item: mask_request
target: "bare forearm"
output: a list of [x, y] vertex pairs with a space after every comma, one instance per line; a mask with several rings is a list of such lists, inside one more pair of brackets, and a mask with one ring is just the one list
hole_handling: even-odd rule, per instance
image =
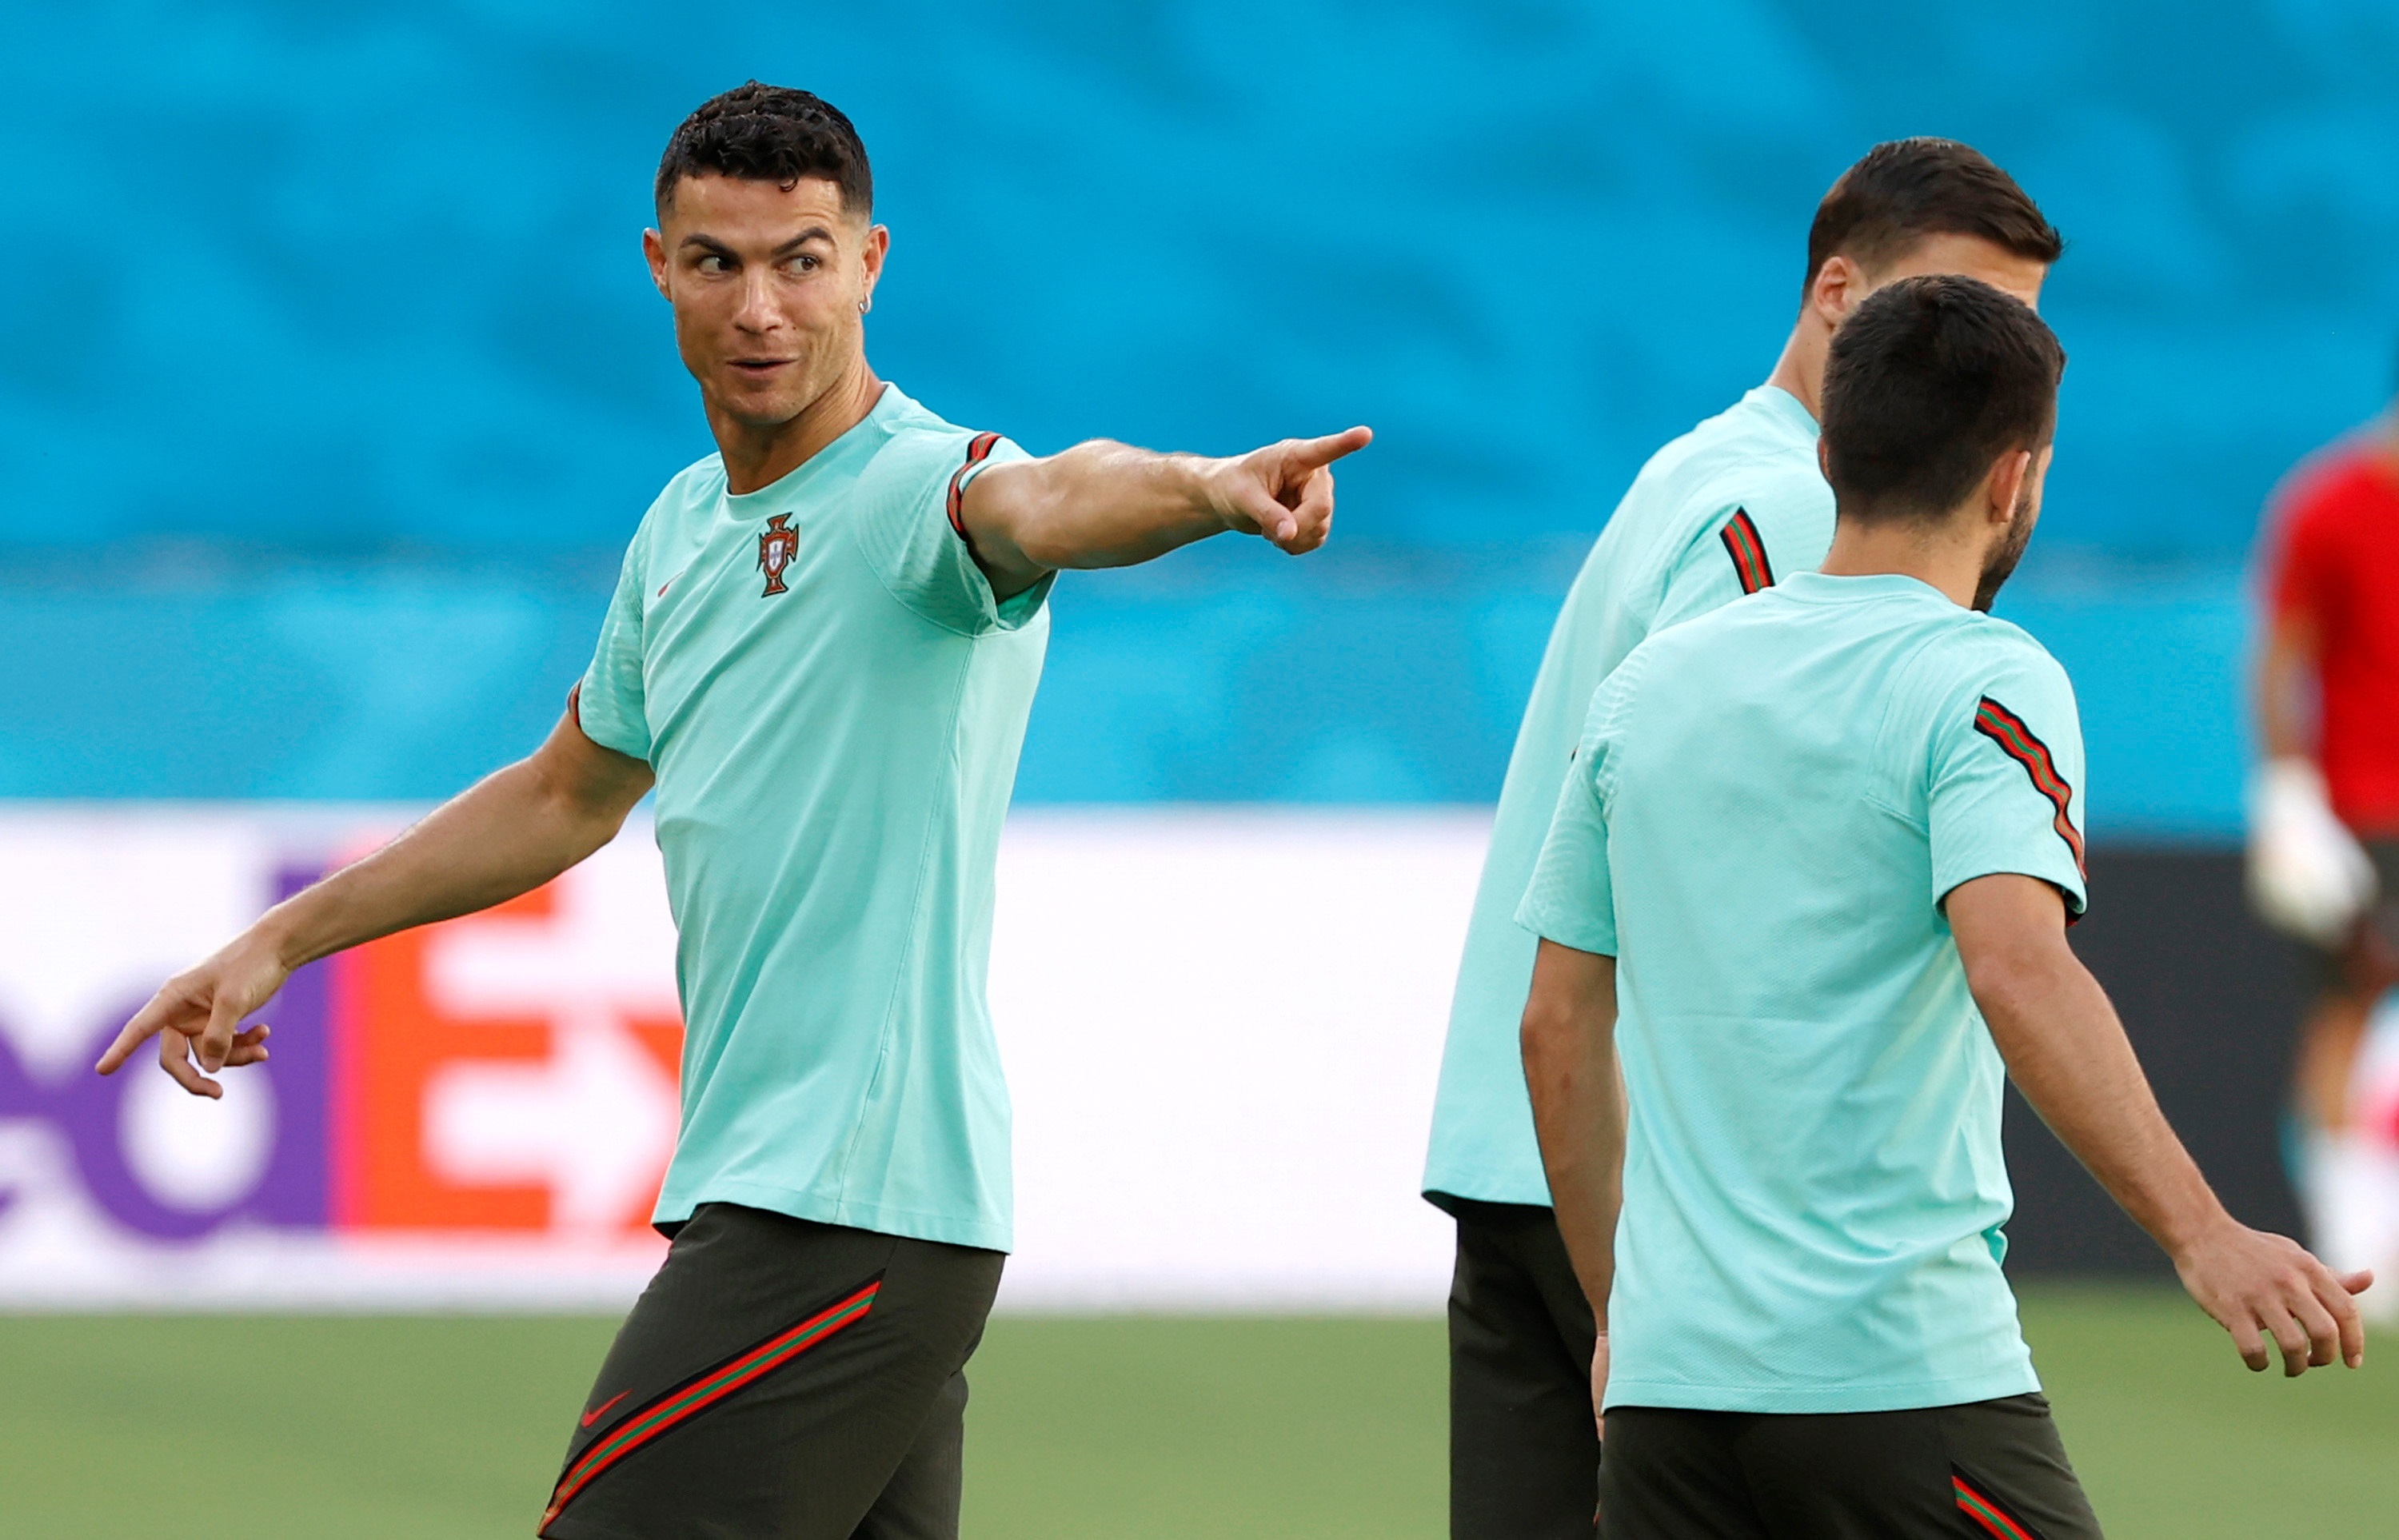
[[2280, 1348], [2289, 1375], [2339, 1358], [2361, 1364], [2365, 1338], [2353, 1297], [2372, 1282], [2370, 1272], [2338, 1277], [2288, 1238], [2248, 1229], [2226, 1213], [2159, 1109], [2112, 1007], [2064, 939], [2064, 906], [2057, 889], [2031, 876], [1994, 873], [1961, 884], [1944, 900], [1969, 984], [2013, 1079], [2040, 1114], [2135, 1220], [2168, 1252], [2188, 1291], [2228, 1332], [2251, 1370], [2268, 1367], [2270, 1341]]
[[1229, 528], [1208, 493], [1207, 478], [1217, 462], [1185, 454], [1159, 453], [1103, 440], [1085, 443], [1042, 460], [998, 468], [982, 479], [995, 501], [1006, 499], [1004, 516], [992, 520], [998, 542], [1011, 545], [1030, 565], [1043, 569], [1093, 569], [1137, 564]]
[[1612, 1050], [1542, 1056], [1527, 1047], [1527, 1082], [1532, 1087], [1537, 1128], [1557, 1222], [1579, 1279], [1603, 1329], [1613, 1276], [1613, 1238], [1620, 1209], [1623, 1135], [1621, 1097]]
[[1612, 992], [1559, 989], [1556, 972], [1538, 975], [1520, 1033], [1524, 1063], [1537, 1132], [1556, 1220], [1577, 1275], [1604, 1331], [1613, 1272], [1613, 1243], [1620, 1207], [1626, 1107], [1613, 1040], [1615, 1014]]
[[2162, 1112], [2112, 1007], [2096, 980], [2062, 947], [2058, 954], [2016, 960], [1986, 970], [1974, 991], [2012, 1077], [2029, 1103], [2125, 1211], [2170, 1254], [2179, 1255], [2203, 1232], [2228, 1216]]
[[958, 517], [978, 561], [1001, 597], [1027, 589], [1050, 571], [1134, 565], [1226, 530], [1263, 535], [1287, 553], [1300, 556], [1321, 547], [1333, 518], [1332, 462], [1364, 446], [1373, 435], [1362, 427], [1318, 439], [1281, 440], [1237, 457], [1219, 459], [1147, 451], [1097, 439], [1047, 458], [997, 466], [974, 480], [966, 490]]
[[537, 887], [578, 862], [611, 839], [649, 782], [645, 766], [590, 744], [567, 721], [537, 754], [495, 773], [444, 804], [387, 845], [301, 893], [263, 916], [254, 931], [287, 966], [294, 966], [392, 932], [487, 908]]

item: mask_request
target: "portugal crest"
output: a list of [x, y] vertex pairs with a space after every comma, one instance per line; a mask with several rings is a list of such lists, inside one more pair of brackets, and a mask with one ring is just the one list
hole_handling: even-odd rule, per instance
[[792, 514], [779, 514], [770, 517], [766, 529], [759, 537], [758, 567], [767, 577], [762, 597], [769, 597], [788, 592], [782, 576], [797, 555], [800, 534], [788, 526]]

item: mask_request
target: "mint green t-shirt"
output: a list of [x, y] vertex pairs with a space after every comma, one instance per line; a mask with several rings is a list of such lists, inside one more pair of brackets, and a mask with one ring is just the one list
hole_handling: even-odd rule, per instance
[[1834, 499], [1818, 468], [1816, 424], [1797, 399], [1775, 386], [1763, 386], [1660, 450], [1640, 471], [1584, 562], [1553, 628], [1509, 764], [1457, 977], [1439, 1082], [1423, 1191], [1485, 1201], [1544, 1205], [1550, 1202], [1525, 1085], [1517, 1036], [1533, 966], [1534, 939], [1514, 922], [1593, 692], [1632, 649], [1656, 629], [1708, 612], [1778, 576], [1817, 567], [1830, 545]]
[[866, 418], [795, 470], [759, 492], [729, 496], [721, 460], [712, 455], [672, 480], [633, 537], [591, 666], [576, 691], [577, 720], [591, 740], [652, 765], [685, 1021], [680, 1135], [655, 1215], [664, 1224], [715, 1200], [911, 1237], [1005, 1250], [1010, 1243], [1010, 1106], [984, 1001], [997, 843], [1046, 645], [1048, 582], [999, 603], [953, 521], [956, 494], [983, 467], [1025, 457], [1008, 440], [951, 426], [889, 385]]
[[2082, 750], [2072, 691], [2061, 668], [2026, 634], [1906, 577], [1802, 574], [1645, 642], [1600, 689], [1520, 916], [1526, 927], [1565, 946], [1619, 958], [1617, 1041], [1631, 1108], [1611, 1299], [1608, 1404], [1772, 1412], [1846, 1412], [1958, 1404], [2038, 1389], [2000, 1263], [2012, 1198], [1999, 1141], [2004, 1068], [1972, 996], [1941, 904], [1960, 883], [1998, 872], [2043, 878], [2081, 911]]

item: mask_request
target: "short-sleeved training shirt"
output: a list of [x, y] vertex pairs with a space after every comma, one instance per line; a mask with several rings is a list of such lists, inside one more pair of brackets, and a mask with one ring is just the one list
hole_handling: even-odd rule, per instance
[[1630, 1113], [1610, 1320], [1610, 1405], [1804, 1413], [1894, 1410], [1974, 1401], [2038, 1389], [2000, 1263], [2013, 1200], [2000, 1148], [2003, 1065], [1973, 1001], [1941, 904], [1963, 882], [1998, 872], [2036, 876], [2081, 911], [2082, 752], [2075, 704], [2064, 670], [2026, 634], [1903, 575], [1836, 577], [1803, 572], [1763, 594], [1651, 638], [1601, 687], [1521, 914], [1525, 926], [1567, 947], [1618, 957], [1619, 1043]]
[[1011, 1228], [1009, 1102], [984, 1000], [997, 844], [1046, 645], [1048, 582], [997, 602], [956, 520], [964, 485], [984, 467], [1025, 456], [1005, 439], [951, 426], [889, 385], [863, 421], [770, 487], [733, 496], [715, 455], [677, 475], [651, 507], [632, 541], [590, 668], [576, 691], [577, 721], [593, 742], [650, 763], [656, 777], [656, 826], [679, 937], [678, 973], [685, 1020], [680, 1135], [655, 1216], [669, 1224], [713, 1200], [927, 1240], [1006, 1250]]
[[1782, 575], [1818, 566], [1832, 540], [1835, 502], [1817, 465], [1817, 424], [1796, 399], [1777, 387], [1763, 386], [1660, 450], [1644, 467], [1615, 510], [1579, 574], [1552, 629], [1506, 774], [1455, 991], [1422, 1189], [1430, 1195], [1531, 1205], [1550, 1203], [1523, 1074], [1517, 1036], [1533, 966], [1534, 939], [1515, 924], [1515, 912], [1535, 864], [1593, 691], [1650, 631], [1715, 609]]
[[2336, 446], [2299, 468], [2277, 495], [2269, 528], [2267, 587], [2270, 608], [2277, 620], [2303, 619], [2315, 633], [2320, 701], [2317, 751], [2334, 810], [2355, 830], [2371, 836], [2399, 835], [2399, 467], [2381, 434]]

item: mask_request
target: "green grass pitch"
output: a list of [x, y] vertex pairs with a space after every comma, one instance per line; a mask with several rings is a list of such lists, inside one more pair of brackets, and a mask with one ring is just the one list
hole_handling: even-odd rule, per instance
[[[0, 1534], [47, 1540], [127, 1536], [457, 1540], [528, 1535], [573, 1414], [613, 1325], [587, 1318], [0, 1317]], [[1436, 1320], [1000, 1318], [974, 1366], [966, 1532], [973, 1540], [1192, 1539], [1435, 1540], [1444, 1533], [1442, 1329]], [[2025, 1320], [2072, 1451], [2113, 1538], [2399, 1533], [2399, 1358], [2288, 1383], [2243, 1371], [2220, 1335], [2178, 1296], [2162, 1290], [2039, 1286], [2026, 1290]]]

